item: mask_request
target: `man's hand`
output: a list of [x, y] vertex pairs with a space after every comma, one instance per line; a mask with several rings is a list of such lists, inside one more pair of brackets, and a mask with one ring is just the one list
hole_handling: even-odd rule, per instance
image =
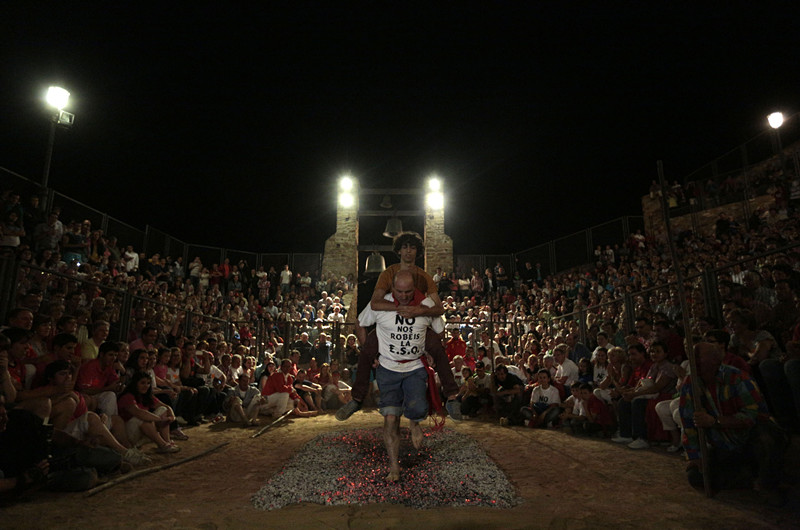
[[697, 410], [693, 416], [694, 422], [697, 427], [704, 428], [709, 428], [713, 426], [717, 419], [703, 410]]
[[399, 315], [405, 318], [413, 318], [424, 315], [425, 310], [424, 306], [399, 306], [396, 308], [398, 315]]

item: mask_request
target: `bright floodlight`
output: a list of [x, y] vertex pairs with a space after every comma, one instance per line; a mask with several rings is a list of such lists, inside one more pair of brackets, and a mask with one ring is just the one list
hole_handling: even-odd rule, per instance
[[353, 181], [351, 177], [347, 176], [343, 176], [340, 180], [339, 185], [340, 183], [340, 189], [344, 191], [350, 191], [353, 187]]
[[61, 87], [51, 86], [47, 90], [46, 100], [49, 105], [61, 111], [67, 104], [69, 99], [70, 93]]
[[442, 193], [438, 191], [433, 191], [427, 194], [427, 204], [430, 208], [439, 210], [444, 208], [444, 198]]
[[430, 191], [434, 192], [438, 192], [441, 188], [441, 184], [440, 180], [436, 177], [433, 177], [429, 179], [428, 184]]
[[768, 115], [768, 120], [769, 124], [772, 128], [777, 129], [783, 124], [784, 118], [782, 112], [775, 112]]
[[347, 192], [339, 193], [339, 204], [345, 208], [349, 208], [353, 206], [354, 202], [354, 198], [352, 194]]

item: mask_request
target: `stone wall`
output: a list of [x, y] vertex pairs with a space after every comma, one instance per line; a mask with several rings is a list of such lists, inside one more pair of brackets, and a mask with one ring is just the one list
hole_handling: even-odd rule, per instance
[[450, 273], [454, 270], [453, 241], [444, 231], [444, 210], [436, 210], [426, 207], [424, 233], [423, 235], [425, 243], [425, 263], [424, 267], [427, 272], [432, 275], [435, 273], [437, 267], [441, 267], [443, 271]]
[[358, 252], [359, 226], [357, 212], [357, 206], [346, 208], [339, 206], [337, 210], [337, 228], [335, 233], [325, 241], [322, 268], [323, 278], [332, 273], [338, 277], [352, 275], [353, 278], [358, 279]]
[[[735, 220], [744, 225], [747, 221], [748, 215], [760, 208], [768, 208], [774, 204], [774, 197], [770, 195], [763, 195], [749, 200], [747, 206], [749, 213], [745, 209], [745, 205], [743, 201], [729, 204], [671, 218], [671, 228], [674, 236], [683, 231], [692, 230], [703, 236], [713, 235], [715, 231], [715, 224], [720, 214], [724, 212], [732, 216]], [[646, 194], [642, 199], [642, 208], [646, 235], [650, 238], [660, 241], [666, 240], [660, 197], [652, 198]]]

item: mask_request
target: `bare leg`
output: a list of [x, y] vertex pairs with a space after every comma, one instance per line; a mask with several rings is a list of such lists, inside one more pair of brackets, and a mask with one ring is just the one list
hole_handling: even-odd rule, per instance
[[399, 427], [399, 417], [392, 415], [385, 416], [384, 431], [384, 439], [390, 463], [390, 471], [386, 478], [387, 481], [395, 482], [399, 480], [400, 471], [399, 460], [399, 448], [400, 444]]
[[410, 421], [410, 426], [411, 438], [413, 446], [418, 450], [421, 448], [423, 440], [423, 433], [421, 428], [418, 422]]
[[258, 419], [257, 419], [261, 406], [266, 403], [266, 399], [262, 396], [258, 396], [253, 399], [248, 407], [246, 412], [247, 416], [248, 424], [253, 425], [258, 425]]
[[100, 416], [93, 412], [88, 412], [87, 421], [88, 419], [88, 434], [100, 440], [102, 445], [113, 449], [123, 455], [127, 452], [127, 448], [118, 441], [105, 425]]
[[243, 423], [247, 426], [248, 420], [243, 409], [241, 399], [235, 396], [228, 397], [227, 405], [229, 411], [226, 420], [227, 422], [236, 423]]
[[120, 416], [116, 415], [111, 417], [111, 431], [114, 436], [121, 444], [127, 448], [133, 447], [132, 446], [126, 432], [125, 422]]
[[56, 430], [64, 430], [73, 414], [79, 401], [73, 392], [61, 398], [57, 398], [52, 400], [51, 422]]
[[162, 439], [165, 440], [168, 445], [171, 445], [172, 443], [170, 435], [170, 422], [160, 422], [162, 425], [159, 426], [159, 433]]
[[[169, 441], [165, 440], [159, 432], [156, 427], [154, 422], [145, 421], [140, 425], [140, 429], [145, 436], [151, 440], [156, 443], [159, 448], [169, 445]], [[166, 430], [169, 436], [169, 426], [167, 423]]]

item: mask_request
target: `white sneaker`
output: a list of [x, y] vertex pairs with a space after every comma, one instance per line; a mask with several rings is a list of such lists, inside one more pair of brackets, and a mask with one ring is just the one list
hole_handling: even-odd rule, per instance
[[136, 465], [146, 465], [152, 463], [152, 459], [146, 455], [141, 451], [135, 448], [129, 448], [123, 456], [123, 460], [131, 464]]
[[666, 450], [667, 452], [672, 453], [678, 452], [684, 449], [683, 448], [683, 447], [679, 445], [678, 446], [672, 445], [670, 445]]
[[633, 441], [626, 446], [632, 449], [640, 449], [649, 448], [650, 446], [648, 442], [645, 440], [640, 438]]
[[630, 443], [634, 440], [632, 439], [634, 438], [628, 437], [619, 436], [617, 437], [612, 438], [612, 442], [619, 443]]

